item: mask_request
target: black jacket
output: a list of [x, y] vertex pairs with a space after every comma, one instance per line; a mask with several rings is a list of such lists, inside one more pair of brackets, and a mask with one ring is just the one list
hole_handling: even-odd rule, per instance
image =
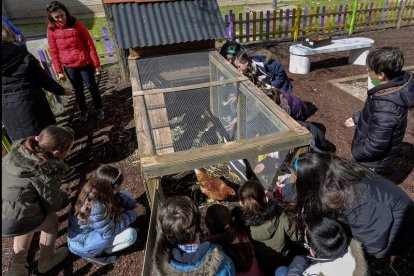
[[363, 246], [369, 254], [379, 258], [399, 254], [410, 247], [414, 242], [414, 203], [400, 187], [382, 177], [376, 176], [363, 178], [358, 186], [357, 192], [354, 200], [345, 206], [343, 212], [349, 224], [355, 239], [361, 242]]
[[13, 43], [2, 41], [2, 120], [3, 124], [6, 128], [8, 135], [14, 140], [22, 139], [31, 136], [38, 135], [45, 127], [57, 123], [51, 110], [44, 91], [42, 89], [59, 95], [63, 95], [65, 90], [44, 71], [34, 56], [28, 52], [24, 45], [17, 43]]
[[395, 78], [384, 84], [379, 85], [369, 90], [368, 91], [368, 96], [362, 111], [354, 115], [354, 119], [356, 126], [354, 137], [352, 143], [352, 154], [354, 159], [358, 162], [368, 167], [375, 168], [381, 168], [392, 164], [395, 158], [399, 153], [407, 124], [407, 114], [408, 108], [414, 107], [414, 77], [412, 73], [404, 73], [400, 76]]
[[40, 164], [35, 156], [16, 143], [9, 153], [2, 159], [2, 237], [12, 237], [28, 233], [42, 224], [47, 214], [58, 211], [65, 207], [68, 203], [68, 194], [61, 190], [61, 180], [68, 170], [67, 165], [61, 160], [52, 157], [47, 162]]

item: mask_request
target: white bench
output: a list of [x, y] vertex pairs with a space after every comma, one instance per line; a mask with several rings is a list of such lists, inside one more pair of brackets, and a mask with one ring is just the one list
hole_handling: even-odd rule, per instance
[[374, 42], [374, 40], [367, 38], [358, 37], [354, 38], [348, 38], [344, 39], [332, 40], [332, 44], [325, 46], [317, 48], [311, 48], [304, 46], [300, 44], [289, 46], [290, 57], [289, 70], [291, 73], [304, 74], [308, 74], [310, 70], [310, 60], [309, 56], [317, 54], [329, 53], [350, 50], [348, 62], [353, 64], [362, 65], [366, 65], [366, 58]]

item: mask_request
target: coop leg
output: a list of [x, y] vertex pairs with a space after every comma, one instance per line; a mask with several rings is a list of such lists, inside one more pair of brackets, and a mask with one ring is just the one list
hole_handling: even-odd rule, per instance
[[289, 70], [291, 73], [302, 74], [308, 74], [310, 71], [310, 58], [306, 56], [301, 56], [290, 54]]
[[355, 49], [350, 51], [349, 59], [348, 60], [349, 64], [364, 65], [366, 65], [366, 58], [370, 51], [370, 48], [363, 48], [361, 49]]

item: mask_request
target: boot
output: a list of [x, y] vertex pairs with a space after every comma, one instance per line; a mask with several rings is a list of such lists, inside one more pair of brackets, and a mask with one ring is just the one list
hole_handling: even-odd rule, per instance
[[11, 262], [11, 264], [6, 276], [25, 276], [29, 275], [28, 269], [27, 268], [28, 264], [27, 262], [21, 263], [17, 263]]
[[38, 270], [41, 273], [45, 273], [54, 267], [65, 259], [68, 254], [68, 249], [65, 247], [60, 247], [55, 250], [53, 256], [49, 257], [45, 256], [44, 252], [42, 252], [42, 248], [41, 248], [39, 261]]

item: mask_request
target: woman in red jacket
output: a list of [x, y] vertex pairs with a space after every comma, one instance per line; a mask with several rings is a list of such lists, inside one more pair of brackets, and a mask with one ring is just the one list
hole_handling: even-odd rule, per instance
[[65, 80], [64, 70], [68, 77], [75, 91], [76, 99], [81, 111], [81, 121], [87, 121], [88, 117], [88, 113], [83, 85], [85, 83], [91, 94], [97, 113], [97, 119], [104, 120], [104, 115], [100, 93], [93, 73], [100, 74], [100, 63], [94, 43], [88, 31], [84, 25], [71, 15], [65, 6], [60, 1], [52, 1], [46, 8], [49, 23], [47, 33], [48, 42], [54, 67], [58, 74], [59, 79]]

